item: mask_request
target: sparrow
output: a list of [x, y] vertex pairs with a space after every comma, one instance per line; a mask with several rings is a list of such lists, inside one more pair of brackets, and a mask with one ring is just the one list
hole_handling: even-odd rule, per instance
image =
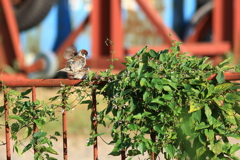
[[77, 71], [77, 72], [70, 73], [70, 77], [74, 78], [75, 79], [84, 79], [88, 78], [89, 68], [91, 67], [87, 66], [89, 67], [82, 68], [82, 69]]
[[72, 46], [68, 46], [70, 47], [67, 47], [65, 51], [64, 50], [64, 54], [63, 57], [67, 60], [65, 68], [62, 69], [57, 72], [65, 72], [69, 73], [70, 71], [70, 74], [74, 72], [77, 72], [85, 67], [86, 63], [86, 58], [88, 54], [88, 52], [84, 49], [83, 49], [78, 52], [77, 53], [76, 47]]

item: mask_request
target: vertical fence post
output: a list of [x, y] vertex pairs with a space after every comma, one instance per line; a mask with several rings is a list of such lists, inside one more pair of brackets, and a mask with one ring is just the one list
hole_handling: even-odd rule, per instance
[[66, 93], [64, 93], [66, 92], [62, 93], [62, 104], [63, 102], [62, 111], [63, 109], [62, 114], [62, 124], [63, 126], [62, 125], [63, 129], [63, 156], [64, 160], [68, 160], [67, 144], [67, 117], [65, 107], [66, 109]]
[[11, 160], [11, 156], [10, 145], [10, 130], [8, 122], [9, 110], [8, 105], [7, 94], [8, 90], [7, 87], [4, 91], [4, 102], [5, 118], [5, 127], [6, 143], [6, 151], [7, 155], [6, 153], [7, 160]]
[[[32, 102], [35, 102], [36, 100], [36, 87], [32, 87]], [[33, 134], [37, 132], [37, 126], [35, 122], [34, 121], [33, 128]], [[38, 152], [37, 151], [35, 147], [34, 148], [34, 154]], [[37, 109], [36, 108], [36, 106], [33, 106], [33, 110]], [[37, 118], [35, 117], [34, 115], [33, 120]], [[37, 144], [37, 143], [38, 142], [34, 143]]]
[[122, 149], [121, 156], [121, 160], [125, 160], [126, 158], [126, 154], [125, 156], [126, 152], [126, 149]]
[[[92, 91], [92, 118], [91, 116], [92, 120], [92, 124], [93, 122], [92, 126], [93, 125], [95, 134], [97, 134], [97, 116], [96, 101], [96, 89], [95, 87]], [[97, 137], [94, 138], [95, 144], [94, 142], [93, 148], [94, 160], [98, 160], [98, 146]]]
[[[152, 142], [156, 142], [156, 133], [154, 129], [152, 129], [150, 135]], [[153, 152], [152, 151], [151, 160], [156, 160], [157, 155]]]

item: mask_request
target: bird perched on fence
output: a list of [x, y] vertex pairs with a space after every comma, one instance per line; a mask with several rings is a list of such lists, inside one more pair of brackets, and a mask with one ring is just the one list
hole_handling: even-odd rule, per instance
[[90, 69], [89, 65], [88, 67], [82, 68], [82, 69], [78, 71], [73, 73], [74, 74], [70, 74], [70, 76], [76, 79], [87, 79], [88, 78], [88, 74], [90, 70], [89, 67]]
[[[65, 68], [62, 69], [57, 72], [66, 72], [70, 74], [75, 78], [78, 77], [82, 77], [80, 76], [73, 76], [76, 75], [80, 75], [80, 72], [86, 72], [86, 70], [86, 68], [84, 68], [86, 64], [86, 58], [88, 54], [88, 52], [84, 49], [83, 49], [78, 52], [77, 53], [76, 47], [72, 46], [68, 46], [64, 52], [64, 53], [63, 57], [67, 60]], [[89, 67], [87, 70], [88, 70], [87, 72], [89, 72]], [[86, 76], [81, 76], [84, 77]], [[76, 78], [79, 79], [81, 78]]]

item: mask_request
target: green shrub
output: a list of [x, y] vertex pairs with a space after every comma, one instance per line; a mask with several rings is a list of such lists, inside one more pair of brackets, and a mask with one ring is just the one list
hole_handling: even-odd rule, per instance
[[[192, 160], [209, 159], [240, 159], [233, 155], [240, 148], [240, 144], [230, 144], [228, 138], [231, 137], [239, 139], [240, 135], [239, 129], [240, 111], [239, 103], [240, 99], [240, 95], [237, 84], [226, 81], [223, 72], [234, 67], [227, 66], [229, 59], [225, 60], [217, 66], [213, 67], [207, 57], [199, 58], [195, 56], [188, 56], [184, 54], [179, 55], [180, 43], [176, 43], [170, 50], [159, 51], [149, 50], [145, 47], [138, 52], [132, 57], [126, 57], [125, 69], [118, 74], [114, 75], [109, 81], [101, 90], [108, 102], [108, 107], [99, 113], [99, 123], [106, 125], [105, 118], [110, 120], [112, 124], [112, 143], [116, 144], [110, 155], [117, 156], [121, 154], [124, 148], [128, 157], [133, 157], [140, 154], [149, 153], [149, 158], [155, 159], [159, 153], [163, 153], [166, 159], [188, 159]], [[216, 77], [211, 80], [207, 78], [216, 73]], [[151, 152], [155, 152], [155, 158], [150, 156], [152, 156]]]

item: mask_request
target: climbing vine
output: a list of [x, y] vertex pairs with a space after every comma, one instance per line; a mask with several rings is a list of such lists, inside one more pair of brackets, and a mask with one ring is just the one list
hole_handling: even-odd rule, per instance
[[[103, 111], [99, 112], [100, 123], [106, 126], [104, 119], [111, 120], [112, 128], [111, 134], [114, 147], [110, 155], [117, 156], [121, 154], [124, 149], [128, 158], [149, 152], [149, 158], [156, 159], [160, 152], [164, 155], [165, 159], [235, 159], [240, 159], [234, 155], [236, 151], [240, 149], [240, 144], [230, 144], [229, 137], [240, 139], [239, 120], [240, 109], [239, 102], [240, 101], [239, 84], [226, 81], [223, 73], [230, 69], [234, 69], [239, 72], [239, 65], [236, 67], [227, 66], [229, 59], [225, 60], [216, 66], [212, 66], [208, 57], [198, 58], [195, 56], [187, 56], [187, 53], [179, 55], [180, 43], [175, 41], [169, 51], [168, 49], [161, 51], [148, 50], [147, 46], [143, 48], [132, 57], [126, 57], [126, 62], [123, 64], [127, 67], [119, 73], [109, 78], [109, 82], [104, 87], [100, 88], [100, 93], [104, 95], [109, 104]], [[212, 74], [216, 74], [215, 79], [207, 80]]]

